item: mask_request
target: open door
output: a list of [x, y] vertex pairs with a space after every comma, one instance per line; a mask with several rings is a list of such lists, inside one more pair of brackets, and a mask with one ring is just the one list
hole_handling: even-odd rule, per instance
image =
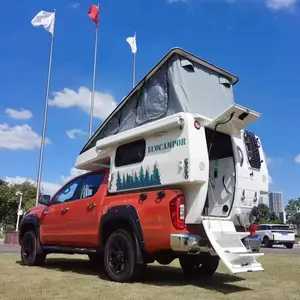
[[239, 132], [246, 127], [255, 121], [260, 118], [260, 114], [254, 111], [239, 105], [234, 104], [207, 125], [208, 128], [222, 132], [228, 134], [233, 134]]

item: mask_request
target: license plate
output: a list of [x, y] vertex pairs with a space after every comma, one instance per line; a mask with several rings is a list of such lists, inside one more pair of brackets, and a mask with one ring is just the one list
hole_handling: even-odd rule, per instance
[[287, 233], [282, 233], [283, 236], [287, 236]]

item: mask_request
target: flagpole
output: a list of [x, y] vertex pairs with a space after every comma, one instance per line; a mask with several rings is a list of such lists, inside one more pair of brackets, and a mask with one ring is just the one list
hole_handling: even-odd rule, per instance
[[[98, 25], [96, 25], [95, 36], [95, 40], [94, 59], [94, 65], [93, 76], [92, 89], [91, 98], [90, 115], [89, 134], [89, 138], [91, 138], [92, 134], [93, 115], [94, 111], [94, 103], [95, 85], [96, 72], [97, 58], [97, 53], [98, 35]], [[98, 11], [99, 9], [99, 2], [98, 4]]]
[[[135, 83], [136, 69], [136, 53], [133, 53], [133, 88], [135, 87]], [[136, 38], [136, 31], [134, 34], [134, 38]]]
[[[38, 205], [39, 199], [39, 194], [41, 183], [42, 166], [43, 158], [44, 147], [46, 130], [47, 119], [48, 105], [49, 92], [52, 64], [53, 49], [54, 39], [55, 26], [54, 24], [52, 37], [51, 39], [50, 54], [48, 72], [46, 95], [44, 113], [43, 129], [41, 141], [40, 155], [39, 158], [38, 177], [37, 181], [36, 202], [36, 206]], [[54, 16], [56, 16], [56, 11], [54, 8]]]

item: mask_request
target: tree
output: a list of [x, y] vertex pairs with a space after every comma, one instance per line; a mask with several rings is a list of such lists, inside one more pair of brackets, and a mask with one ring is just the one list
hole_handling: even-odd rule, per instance
[[117, 173], [116, 186], [117, 190], [121, 190], [122, 188], [122, 181], [121, 176], [119, 170]]
[[136, 172], [134, 172], [134, 179], [133, 184], [135, 188], [138, 187], [139, 187], [139, 178]]
[[258, 206], [259, 212], [260, 210], [261, 217], [263, 220], [267, 220], [269, 219], [270, 211], [268, 206], [264, 204], [259, 204]]
[[290, 200], [285, 208], [286, 216], [288, 223], [295, 225], [299, 227], [300, 227], [299, 217], [300, 209], [300, 198], [296, 199], [298, 200], [292, 199]]
[[150, 173], [148, 167], [145, 172], [145, 176], [144, 181], [145, 186], [149, 186], [150, 184]]
[[153, 171], [151, 177], [151, 184], [154, 185], [159, 185], [161, 184], [159, 170], [156, 163], [155, 162], [153, 169]]
[[139, 173], [139, 185], [142, 186], [144, 185], [145, 176], [143, 167], [141, 166]]
[[[21, 190], [22, 194], [22, 207], [24, 212], [28, 211], [30, 208], [35, 206], [36, 191], [36, 187], [32, 182], [27, 181], [21, 184], [10, 184], [0, 179], [0, 226], [10, 227], [14, 226], [17, 218], [17, 213], [20, 196], [16, 196], [16, 192]], [[40, 189], [40, 195], [42, 192]]]
[[281, 224], [283, 223], [274, 212], [271, 212], [268, 206], [264, 204], [259, 204], [258, 207], [260, 214], [261, 219], [260, 219], [259, 223], [262, 224], [272, 223], [275, 224]]

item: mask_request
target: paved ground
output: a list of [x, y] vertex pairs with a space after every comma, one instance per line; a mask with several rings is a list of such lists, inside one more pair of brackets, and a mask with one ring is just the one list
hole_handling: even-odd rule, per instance
[[[293, 249], [288, 249], [283, 246], [274, 246], [271, 248], [266, 248], [262, 247], [260, 251], [267, 254], [267, 253], [282, 254], [287, 254], [300, 255], [300, 245], [295, 245]], [[20, 247], [17, 245], [1, 245], [0, 243], [0, 253], [20, 253]]]
[[20, 247], [17, 245], [8, 245], [0, 244], [0, 253], [20, 253]]

